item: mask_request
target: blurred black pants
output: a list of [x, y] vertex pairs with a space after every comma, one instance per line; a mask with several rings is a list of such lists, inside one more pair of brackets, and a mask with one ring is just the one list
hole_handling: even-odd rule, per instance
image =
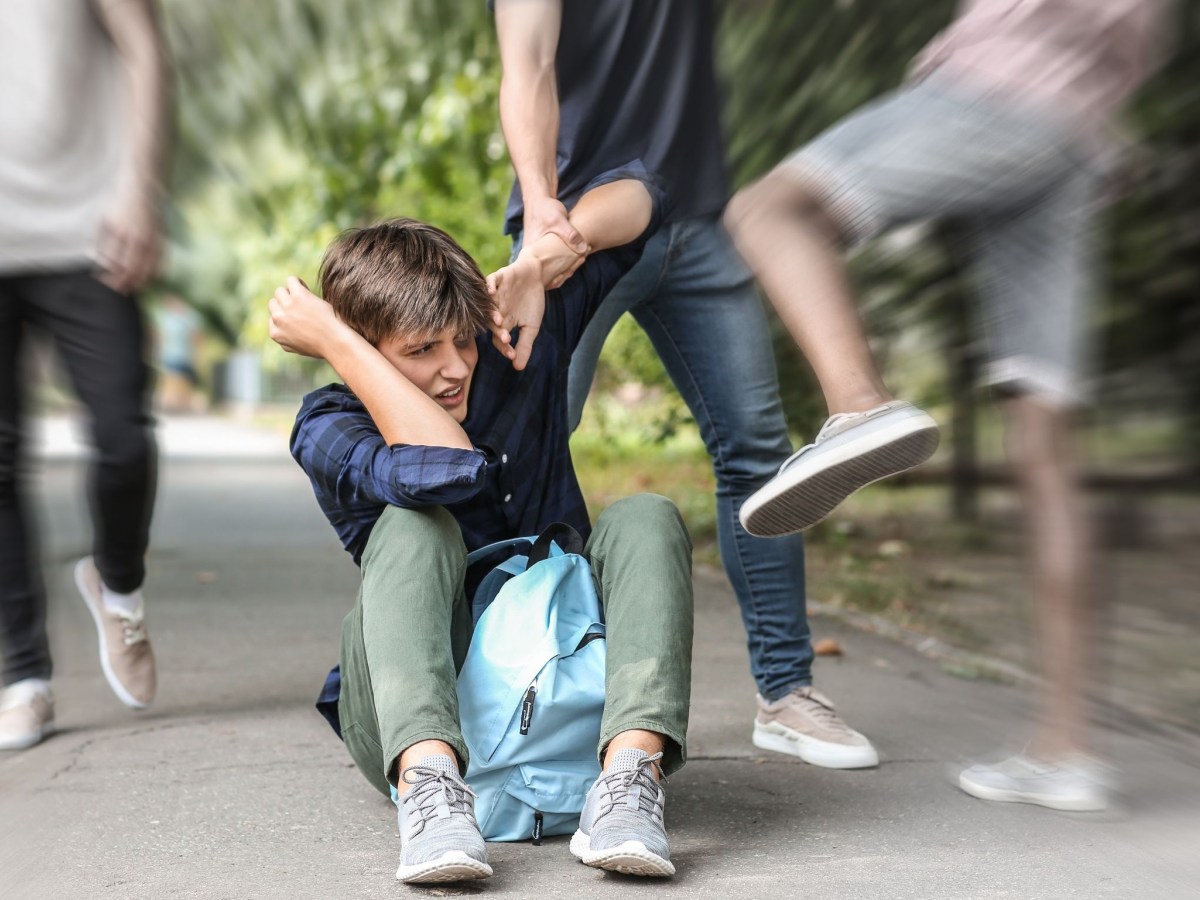
[[51, 664], [45, 625], [45, 602], [32, 526], [20, 482], [21, 394], [19, 356], [23, 337], [32, 329], [50, 334], [78, 396], [89, 412], [94, 453], [88, 474], [88, 497], [93, 527], [95, 563], [107, 587], [119, 592], [132, 592], [142, 585], [156, 481], [156, 452], [149, 409], [150, 371], [144, 360], [145, 328], [136, 300], [113, 291], [84, 271], [59, 274], [0, 276], [0, 651], [5, 685], [27, 678], [50, 678]]

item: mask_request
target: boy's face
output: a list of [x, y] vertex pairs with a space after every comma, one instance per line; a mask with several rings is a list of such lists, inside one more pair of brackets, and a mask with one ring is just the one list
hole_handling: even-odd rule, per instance
[[423, 338], [399, 336], [381, 341], [377, 348], [389, 362], [416, 386], [437, 402], [460, 424], [467, 416], [470, 381], [478, 359], [478, 350], [474, 337], [455, 334], [451, 328], [439, 334]]

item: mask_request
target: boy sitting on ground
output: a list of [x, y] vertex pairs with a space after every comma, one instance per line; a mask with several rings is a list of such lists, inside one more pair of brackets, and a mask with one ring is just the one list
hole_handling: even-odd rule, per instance
[[[613, 503], [591, 528], [568, 448], [566, 389], [569, 357], [602, 297], [636, 261], [660, 217], [660, 198], [638, 165], [594, 179], [573, 209], [570, 222], [587, 238], [592, 254], [560, 289], [544, 290], [578, 265], [578, 255], [551, 233], [523, 249], [515, 261], [485, 280], [475, 263], [446, 233], [404, 218], [345, 233], [328, 249], [320, 271], [321, 300], [293, 276], [270, 302], [270, 336], [288, 351], [325, 359], [343, 380], [306, 396], [292, 435], [292, 452], [311, 480], [320, 505], [361, 570], [361, 592], [343, 627], [338, 715], [346, 747], [365, 777], [383, 793], [397, 789], [402, 858], [396, 877], [411, 883], [483, 878], [492, 874], [463, 773], [470, 762], [458, 719], [456, 676], [471, 639], [471, 618], [464, 582], [467, 551], [502, 539], [537, 534], [556, 520], [583, 534], [607, 623], [606, 701], [598, 751], [602, 770], [589, 795], [570, 851], [590, 866], [642, 875], [673, 875], [663, 821], [664, 794], [658, 778], [683, 766], [688, 715], [693, 614], [689, 538], [677, 509], [665, 498], [643, 494]], [[512, 334], [489, 339], [494, 297], [509, 302], [540, 295], [547, 306], [539, 338], [520, 372], [511, 363]]]

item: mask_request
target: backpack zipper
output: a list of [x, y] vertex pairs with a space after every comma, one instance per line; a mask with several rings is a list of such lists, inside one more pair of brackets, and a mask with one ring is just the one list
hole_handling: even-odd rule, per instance
[[538, 685], [538, 678], [535, 678], [526, 690], [522, 701], [519, 733], [522, 735], [528, 735], [531, 724]]

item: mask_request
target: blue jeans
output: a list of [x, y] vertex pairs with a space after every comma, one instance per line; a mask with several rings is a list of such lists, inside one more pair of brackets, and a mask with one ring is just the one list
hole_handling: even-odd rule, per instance
[[812, 645], [807, 621], [803, 545], [801, 536], [763, 539], [748, 535], [737, 519], [743, 501], [772, 477], [792, 451], [782, 408], [766, 318], [751, 276], [734, 249], [716, 215], [670, 223], [649, 242], [640, 261], [605, 298], [571, 360], [569, 396], [571, 424], [577, 427], [605, 338], [622, 314], [629, 311], [651, 340], [666, 369], [697, 422], [713, 463], [717, 486], [718, 539], [724, 567], [737, 596], [746, 632], [752, 673], [761, 694], [771, 701], [785, 695], [794, 687], [811, 683]]

